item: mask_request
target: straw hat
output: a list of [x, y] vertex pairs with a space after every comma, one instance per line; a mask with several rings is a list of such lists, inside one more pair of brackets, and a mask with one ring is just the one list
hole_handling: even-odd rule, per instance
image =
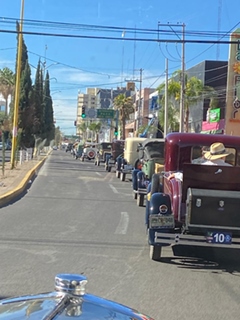
[[210, 146], [210, 151], [208, 151], [204, 154], [204, 158], [208, 160], [214, 160], [219, 159], [228, 155], [230, 154], [226, 151], [226, 150], [224, 145], [222, 143], [218, 142], [214, 143]]

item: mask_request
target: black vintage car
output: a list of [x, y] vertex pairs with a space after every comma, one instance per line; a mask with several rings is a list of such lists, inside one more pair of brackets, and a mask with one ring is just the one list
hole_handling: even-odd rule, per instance
[[87, 280], [85, 276], [76, 274], [60, 274], [55, 277], [55, 291], [47, 293], [11, 298], [1, 300], [0, 305], [0, 319], [26, 319], [30, 320], [37, 319], [88, 319], [86, 320], [96, 319], [100, 320], [104, 319], [127, 320], [131, 319], [138, 320], [153, 320], [153, 319], [135, 310], [123, 305], [117, 303], [85, 292], [85, 287], [87, 283]]
[[107, 156], [105, 164], [105, 167], [106, 171], [111, 172], [112, 167], [115, 167], [116, 161], [116, 160], [119, 156], [123, 154], [124, 150], [124, 145], [125, 141], [123, 140], [116, 140], [112, 142], [111, 152], [110, 156]]
[[101, 162], [105, 163], [106, 161], [107, 156], [112, 154], [111, 153], [112, 143], [110, 142], [101, 142], [97, 147], [98, 150], [96, 155], [95, 158], [95, 165], [97, 165], [99, 166]]
[[164, 139], [156, 139], [147, 139], [139, 145], [138, 150], [139, 161], [141, 165], [141, 169], [139, 168], [132, 170], [132, 179], [133, 193], [134, 199], [137, 199], [137, 204], [142, 207], [144, 203], [144, 198], [146, 194], [147, 190], [147, 186], [152, 177], [152, 175], [162, 169], [163, 171], [164, 163]]

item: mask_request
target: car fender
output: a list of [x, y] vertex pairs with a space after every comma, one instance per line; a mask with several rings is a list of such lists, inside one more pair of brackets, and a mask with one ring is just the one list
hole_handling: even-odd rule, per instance
[[140, 188], [146, 188], [145, 179], [146, 181], [145, 177], [146, 177], [144, 172], [140, 170], [139, 170], [137, 174], [137, 187]]

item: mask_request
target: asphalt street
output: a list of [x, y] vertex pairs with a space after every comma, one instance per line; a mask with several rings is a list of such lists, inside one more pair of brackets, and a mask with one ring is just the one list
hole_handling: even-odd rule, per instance
[[58, 273], [84, 273], [88, 279], [87, 291], [129, 306], [150, 315], [157, 320], [199, 319], [239, 319], [240, 283], [240, 271], [239, 260], [235, 253], [218, 253], [223, 262], [216, 258], [217, 254], [212, 252], [207, 260], [179, 257], [175, 257], [170, 248], [163, 249], [163, 262], [150, 261], [144, 219], [145, 207], [137, 207], [131, 191], [131, 183], [128, 179], [124, 182], [117, 179], [114, 172], [105, 172], [103, 163], [98, 167], [89, 161], [83, 162], [73, 159], [69, 152], [54, 150], [45, 162], [27, 193], [20, 199], [12, 204], [1, 209], [0, 222], [0, 243], [1, 297], [51, 291], [54, 287], [54, 276]]

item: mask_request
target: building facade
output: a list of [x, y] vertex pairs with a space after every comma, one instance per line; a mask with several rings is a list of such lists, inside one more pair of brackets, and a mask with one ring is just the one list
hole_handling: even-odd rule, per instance
[[[227, 81], [228, 61], [218, 61], [206, 60], [187, 70], [186, 69], [186, 73], [188, 78], [195, 77], [201, 80], [204, 86], [208, 86], [213, 88], [216, 94], [217, 102], [217, 107], [220, 108], [220, 119], [225, 119], [226, 101], [226, 91]], [[207, 121], [207, 114], [209, 107], [210, 99], [203, 99], [194, 105], [190, 107], [189, 124], [189, 131], [196, 132], [202, 132], [202, 127], [203, 121]]]

